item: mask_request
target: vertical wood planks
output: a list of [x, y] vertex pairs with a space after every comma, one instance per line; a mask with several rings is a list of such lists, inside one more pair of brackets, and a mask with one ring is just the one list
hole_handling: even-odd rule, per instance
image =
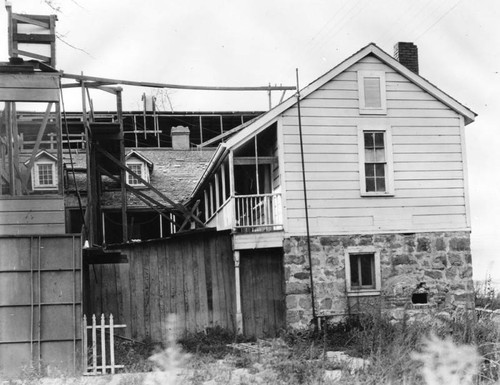
[[[128, 263], [115, 265], [111, 270], [98, 270], [103, 275], [96, 281], [92, 279], [90, 292], [94, 299], [87, 315], [94, 313], [99, 307], [95, 300], [103, 296], [114, 297], [107, 299], [109, 306], [118, 309], [119, 318], [115, 322], [127, 324], [126, 333], [133, 338], [141, 340], [149, 336], [155, 341], [165, 341], [167, 337], [167, 320], [169, 314], [175, 313], [177, 333], [200, 331], [217, 325], [234, 331], [235, 325], [234, 266], [231, 243], [229, 233], [205, 232], [179, 236], [163, 241], [132, 244], [120, 251], [128, 255]], [[105, 314], [109, 313], [109, 309], [101, 308]]]

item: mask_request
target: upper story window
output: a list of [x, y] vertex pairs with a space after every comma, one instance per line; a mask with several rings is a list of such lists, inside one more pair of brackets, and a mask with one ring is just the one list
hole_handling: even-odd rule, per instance
[[387, 114], [386, 99], [386, 91], [385, 72], [381, 71], [358, 71], [358, 78], [359, 100], [359, 108], [360, 114]]
[[359, 158], [361, 194], [367, 196], [394, 195], [393, 178], [392, 146], [390, 129], [378, 128], [369, 128], [369, 123], [367, 123], [367, 128], [359, 128], [358, 136], [359, 140]]
[[[153, 163], [142, 155], [137, 152], [133, 151], [126, 156], [126, 165], [131, 171], [139, 176], [144, 180], [149, 183], [150, 181], [150, 174], [153, 168]], [[128, 185], [133, 186], [144, 186], [144, 183], [138, 178], [134, 175], [126, 171], [126, 181]]]
[[[143, 179], [149, 182], [149, 173], [147, 172], [147, 168], [143, 163], [139, 161], [135, 162], [130, 161], [126, 162], [126, 166], [133, 172], [138, 175]], [[144, 186], [143, 182], [141, 181], [136, 177], [130, 173], [127, 172], [127, 184], [131, 185], [132, 186]]]
[[43, 151], [36, 156], [31, 172], [31, 176], [32, 186], [33, 190], [37, 191], [56, 190], [58, 186], [57, 162], [55, 157], [47, 152]]

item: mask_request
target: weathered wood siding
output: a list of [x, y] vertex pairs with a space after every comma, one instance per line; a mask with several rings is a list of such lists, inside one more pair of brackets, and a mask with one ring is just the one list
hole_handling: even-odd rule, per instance
[[53, 197], [30, 197], [20, 197], [5, 199], [0, 198], [0, 235], [31, 235], [54, 234], [65, 234], [65, 222], [64, 201], [61, 196]]
[[[306, 167], [311, 234], [322, 234], [343, 232], [426, 231], [447, 229], [451, 230], [467, 228], [464, 180], [464, 165], [460, 116], [454, 111], [374, 57], [368, 56], [310, 95], [301, 104], [302, 125]], [[358, 124], [376, 120], [381, 121], [392, 130], [395, 196], [391, 197], [361, 197], [358, 157]], [[286, 197], [287, 232], [292, 234], [305, 234], [304, 213], [297, 108], [292, 108], [282, 115], [283, 132]], [[374, 70], [386, 72], [387, 114], [380, 116], [359, 114], [357, 70]]]
[[28, 367], [36, 368], [40, 367], [53, 373], [64, 373], [75, 374], [79, 371], [81, 360], [81, 319], [82, 315], [81, 266], [81, 240], [79, 236], [71, 235], [47, 235], [39, 236], [0, 237], [0, 378], [19, 377]]
[[208, 327], [220, 326], [231, 330], [235, 329], [234, 266], [229, 232], [204, 232], [179, 236], [166, 240], [136, 244], [121, 250], [128, 258], [128, 264], [95, 264], [88, 267], [86, 298], [88, 306], [85, 310], [87, 314], [113, 313], [116, 322], [126, 324], [125, 335], [140, 340], [150, 338], [155, 341], [167, 341], [167, 319], [169, 314], [176, 314], [176, 329], [178, 333], [203, 330]]
[[47, 74], [49, 73], [23, 74], [19, 74], [5, 73], [0, 75], [0, 101], [7, 101], [40, 102], [59, 102], [60, 73]]
[[286, 319], [284, 287], [283, 248], [274, 248], [272, 249], [245, 250], [241, 251], [240, 269], [241, 279], [241, 292], [243, 323], [244, 334], [248, 336], [266, 337], [275, 336], [285, 327]]

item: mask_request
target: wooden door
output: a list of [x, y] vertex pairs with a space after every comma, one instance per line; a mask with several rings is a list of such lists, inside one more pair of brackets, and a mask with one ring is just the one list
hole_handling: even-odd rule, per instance
[[285, 307], [284, 284], [283, 251], [281, 248], [271, 248], [267, 249], [247, 250], [240, 251], [240, 259], [241, 292], [243, 325], [243, 331], [246, 336], [266, 337], [271, 336], [276, 336], [285, 326]]

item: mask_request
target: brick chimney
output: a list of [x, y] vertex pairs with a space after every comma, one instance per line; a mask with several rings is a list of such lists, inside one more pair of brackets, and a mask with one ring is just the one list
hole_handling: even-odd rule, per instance
[[181, 126], [171, 127], [172, 149], [177, 150], [188, 150], [190, 147], [190, 131], [188, 127]]
[[410, 42], [397, 42], [394, 47], [394, 58], [400, 62], [403, 65], [409, 69], [413, 72], [417, 74], [419, 73], [418, 58], [418, 47], [414, 44]]

